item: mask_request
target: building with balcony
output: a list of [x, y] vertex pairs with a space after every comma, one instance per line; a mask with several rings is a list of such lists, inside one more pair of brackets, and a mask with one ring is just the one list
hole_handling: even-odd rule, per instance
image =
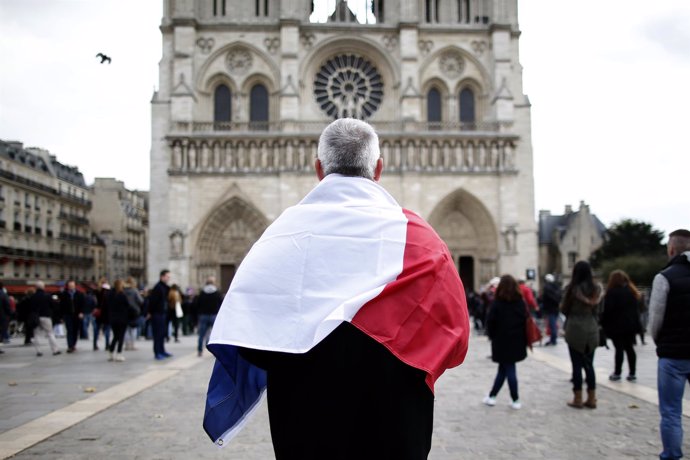
[[606, 226], [595, 215], [591, 213], [588, 205], [581, 200], [579, 210], [573, 211], [572, 205], [566, 205], [564, 215], [553, 215], [547, 210], [539, 210], [539, 271], [542, 276], [549, 272], [567, 283], [570, 279], [575, 262], [582, 260], [589, 260], [593, 253], [603, 245], [606, 231]]
[[25, 148], [20, 142], [0, 141], [0, 277], [8, 284], [24, 284], [40, 278], [49, 282], [73, 278], [81, 281], [90, 279], [93, 259], [90, 247], [90, 232], [89, 213], [91, 209], [90, 193], [78, 168], [65, 165], [57, 161], [56, 157], [45, 150], [36, 148]]
[[161, 268], [168, 268], [181, 286], [201, 285], [208, 275], [216, 275], [226, 290], [238, 264], [266, 227], [287, 207], [296, 204], [317, 182], [313, 167], [319, 134], [332, 119], [351, 116], [369, 121], [379, 133], [385, 168], [381, 183], [400, 203], [428, 220], [448, 245], [466, 287], [476, 288], [501, 272], [522, 275], [538, 266], [531, 139], [530, 102], [523, 93], [518, 48], [517, 0], [335, 0], [270, 0], [251, 2], [235, 0], [165, 0], [161, 29], [163, 45], [159, 89], [153, 93], [148, 280], [155, 281]]
[[91, 215], [92, 229], [105, 246], [105, 258], [103, 275], [112, 283], [116, 278], [124, 279], [129, 276], [134, 277], [139, 283], [146, 283], [146, 260], [148, 225], [148, 194], [144, 192], [126, 189], [123, 182], [112, 178], [96, 178], [92, 187], [93, 209]]

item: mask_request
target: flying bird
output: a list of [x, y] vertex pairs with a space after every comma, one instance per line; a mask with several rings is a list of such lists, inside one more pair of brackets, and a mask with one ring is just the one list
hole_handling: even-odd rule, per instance
[[101, 59], [101, 64], [107, 61], [109, 65], [111, 63], [111, 59], [109, 56], [105, 55], [102, 53], [98, 53], [96, 56], [96, 57]]

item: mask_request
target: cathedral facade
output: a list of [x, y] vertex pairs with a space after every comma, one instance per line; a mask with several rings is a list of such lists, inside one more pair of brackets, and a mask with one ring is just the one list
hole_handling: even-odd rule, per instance
[[149, 280], [157, 280], [159, 269], [168, 268], [182, 287], [202, 285], [207, 275], [216, 275], [225, 290], [239, 264], [266, 227], [286, 208], [297, 203], [318, 181], [313, 168], [320, 131], [334, 118], [353, 117], [369, 121], [379, 134], [385, 167], [381, 183], [404, 206], [429, 221], [449, 247], [465, 285], [476, 289], [493, 277], [507, 272], [521, 277], [537, 268], [538, 250], [534, 200], [530, 105], [522, 90], [522, 72], [518, 57], [517, 0], [165, 0], [161, 29], [163, 45], [159, 87], [152, 100]]

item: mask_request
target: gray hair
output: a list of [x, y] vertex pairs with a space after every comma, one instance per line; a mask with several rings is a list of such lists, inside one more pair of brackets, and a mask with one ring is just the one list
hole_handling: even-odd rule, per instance
[[360, 120], [349, 118], [343, 118], [336, 120], [326, 127], [320, 137], [318, 147], [318, 159], [320, 160], [324, 175], [335, 173], [347, 176], [355, 176], [373, 179], [377, 161], [380, 157], [379, 142], [377, 134], [369, 124]]
[[45, 287], [45, 283], [43, 281], [39, 280], [40, 281], [36, 281], [35, 285], [37, 289], [44, 289]]

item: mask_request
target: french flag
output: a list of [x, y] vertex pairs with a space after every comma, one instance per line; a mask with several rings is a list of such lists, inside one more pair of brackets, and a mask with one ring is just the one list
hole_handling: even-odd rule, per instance
[[344, 321], [348, 321], [383, 345], [402, 361], [427, 373], [426, 381], [432, 392], [435, 382], [445, 370], [461, 364], [468, 352], [469, 324], [464, 290], [451, 256], [446, 246], [430, 226], [417, 215], [400, 207], [384, 188], [369, 179], [329, 174], [300, 203], [287, 209], [268, 228], [243, 260], [219, 311], [208, 345], [216, 359], [207, 394], [204, 428], [215, 444], [223, 446], [240, 431], [260, 401], [266, 387], [266, 372], [244, 360], [236, 347], [305, 354]]

